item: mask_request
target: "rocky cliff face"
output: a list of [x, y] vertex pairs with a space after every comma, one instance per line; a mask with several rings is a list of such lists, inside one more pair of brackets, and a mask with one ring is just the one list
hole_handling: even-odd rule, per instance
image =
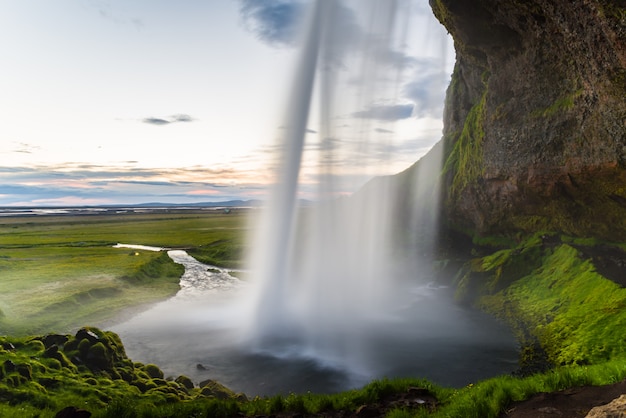
[[457, 56], [455, 70], [448, 90], [444, 123], [444, 202], [450, 226], [470, 233], [485, 234], [510, 231], [554, 230], [573, 235], [598, 237], [608, 239], [626, 239], [626, 0], [429, 0], [435, 15], [454, 37]]

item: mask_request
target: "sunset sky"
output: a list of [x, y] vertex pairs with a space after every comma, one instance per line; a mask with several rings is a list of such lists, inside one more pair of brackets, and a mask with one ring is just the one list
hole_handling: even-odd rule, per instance
[[[161, 202], [179, 203], [263, 198], [271, 181], [278, 140], [285, 125], [286, 104], [298, 52], [296, 41], [308, 0], [187, 0], [177, 1], [151, 0], [7, 0], [0, 3], [0, 206], [92, 205]], [[345, 177], [345, 190], [348, 194], [374, 174], [397, 173], [418, 159], [440, 138], [443, 96], [455, 58], [451, 42], [443, 27], [435, 20], [426, 0], [407, 2], [400, 11], [409, 15], [406, 42], [401, 48], [387, 51], [396, 64], [398, 86], [392, 96], [378, 98], [349, 113], [338, 114], [336, 120], [344, 126], [359, 125], [386, 137], [379, 150], [353, 167], [335, 175]], [[354, 0], [345, 3], [345, 29], [361, 33]], [[309, 184], [315, 183], [313, 145], [305, 152], [304, 172]], [[313, 115], [306, 139], [315, 144], [319, 131]], [[385, 165], [376, 160], [384, 147]], [[359, 172], [357, 167], [380, 167], [380, 172], [369, 169]], [[355, 87], [345, 84], [346, 93]], [[307, 198], [305, 186], [300, 195]]]

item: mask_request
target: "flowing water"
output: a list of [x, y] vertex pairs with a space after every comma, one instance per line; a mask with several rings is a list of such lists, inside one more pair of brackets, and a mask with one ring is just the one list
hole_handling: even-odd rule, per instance
[[[400, 2], [357, 1], [358, 10], [347, 8], [346, 3], [333, 0], [319, 0], [312, 7], [281, 140], [275, 186], [254, 237], [249, 282], [239, 281], [225, 271], [200, 264], [181, 251], [168, 253], [186, 269], [178, 296], [112, 329], [120, 334], [132, 359], [157, 363], [170, 375], [186, 374], [196, 381], [211, 378], [250, 395], [313, 391], [329, 393], [359, 386], [375, 378], [408, 376], [428, 378], [440, 384], [458, 386], [515, 369], [518, 347], [507, 329], [484, 315], [455, 306], [448, 288], [437, 285], [431, 273], [437, 209], [437, 174], [441, 169], [435, 147], [428, 162], [400, 187], [389, 178], [373, 182], [348, 199], [343, 197], [347, 179], [364, 180], [354, 172], [373, 175], [392, 170], [393, 162], [384, 150], [393, 148], [388, 129], [375, 128], [366, 118], [348, 128], [342, 115], [379, 114], [402, 107], [401, 103], [379, 101], [394, 91], [402, 66], [390, 66], [390, 57], [400, 57], [406, 23], [396, 19], [410, 15]], [[317, 185], [314, 207], [298, 207], [299, 196], [314, 178]], [[317, 153], [316, 163], [302, 156]]]

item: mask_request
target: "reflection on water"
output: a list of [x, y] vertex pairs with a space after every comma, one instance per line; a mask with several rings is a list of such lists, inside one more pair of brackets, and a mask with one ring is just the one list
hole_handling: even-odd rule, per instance
[[359, 329], [359, 346], [335, 346], [333, 340], [350, 342], [350, 338], [334, 338], [331, 331], [325, 336], [327, 353], [308, 353], [297, 343], [292, 344], [284, 338], [261, 352], [248, 349], [240, 329], [246, 317], [246, 283], [230, 276], [228, 271], [201, 264], [183, 251], [169, 251], [169, 256], [186, 267], [181, 282], [181, 290], [177, 295], [128, 321], [111, 328], [122, 337], [128, 354], [133, 360], [158, 364], [168, 376], [186, 375], [196, 382], [207, 379], [215, 379], [236, 391], [252, 395], [265, 395], [310, 392], [329, 393], [360, 386], [375, 378], [392, 377], [424, 377], [440, 384], [459, 387], [484, 378], [514, 370], [517, 362], [517, 346], [509, 331], [492, 319], [480, 313], [463, 309], [452, 304], [447, 289], [430, 285], [408, 287], [404, 293], [407, 297], [393, 311], [367, 321], [367, 329]]

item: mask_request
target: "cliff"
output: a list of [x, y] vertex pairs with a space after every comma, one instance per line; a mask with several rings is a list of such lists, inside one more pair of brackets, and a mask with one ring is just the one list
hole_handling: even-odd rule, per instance
[[626, 240], [626, 0], [467, 0], [429, 0], [435, 15], [453, 36], [457, 53], [456, 65], [447, 94], [444, 122], [443, 200], [445, 219], [449, 227], [473, 235], [486, 235], [522, 231], [530, 232], [546, 230], [573, 235], [615, 240]]

